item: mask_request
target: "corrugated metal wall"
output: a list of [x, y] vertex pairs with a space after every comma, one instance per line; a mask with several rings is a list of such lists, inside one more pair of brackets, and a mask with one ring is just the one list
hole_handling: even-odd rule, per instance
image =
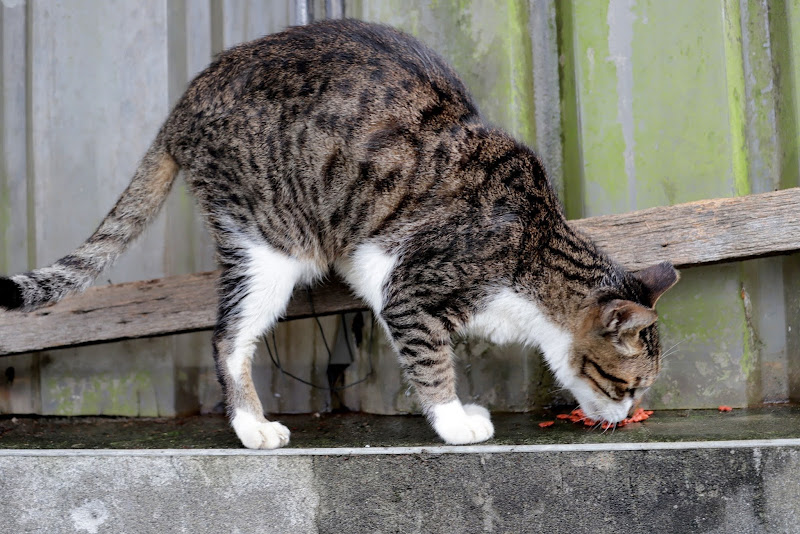
[[[487, 117], [539, 149], [571, 218], [800, 185], [800, 64], [800, 0], [591, 0], [571, 1], [365, 0], [344, 2], [345, 15], [393, 24], [418, 36], [449, 59], [464, 78]], [[0, 6], [0, 271], [11, 272], [49, 263], [86, 239], [127, 183], [139, 158], [189, 79], [221, 49], [327, 12], [340, 13], [341, 1], [290, 2], [241, 0], [57, 1], [5, 0]], [[678, 343], [648, 401], [651, 407], [702, 407], [800, 399], [800, 258], [794, 256], [684, 270], [682, 283], [659, 303], [665, 348]], [[0, 413], [164, 415], [216, 408], [221, 396], [213, 374], [208, 334], [195, 334], [17, 356], [0, 360]], [[414, 410], [413, 401], [382, 335], [370, 336], [367, 316], [364, 338], [343, 378], [346, 384], [368, 379], [333, 396], [277, 372], [262, 347], [253, 372], [266, 409], [273, 412], [323, 411], [339, 404], [380, 414]], [[535, 352], [516, 347], [497, 347], [477, 340], [458, 340], [462, 395], [500, 410], [525, 410], [564, 400]], [[213, 269], [213, 250], [181, 183], [160, 218], [100, 283], [124, 281]], [[285, 370], [325, 386], [328, 353], [314, 321], [298, 321], [280, 326], [275, 337]], [[320, 321], [336, 361], [349, 359], [337, 317]]]

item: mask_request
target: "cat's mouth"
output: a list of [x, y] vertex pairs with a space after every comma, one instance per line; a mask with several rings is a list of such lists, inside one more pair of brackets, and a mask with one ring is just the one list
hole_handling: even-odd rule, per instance
[[597, 406], [593, 403], [580, 403], [581, 408], [589, 419], [613, 424], [621, 421], [627, 418], [632, 407], [632, 402], [629, 400], [626, 400], [603, 406]]
[[569, 388], [575, 397], [587, 418], [600, 422], [605, 422], [613, 424], [624, 420], [629, 414], [633, 407], [633, 401], [630, 397], [619, 401], [615, 401], [600, 397], [587, 385], [579, 383]]

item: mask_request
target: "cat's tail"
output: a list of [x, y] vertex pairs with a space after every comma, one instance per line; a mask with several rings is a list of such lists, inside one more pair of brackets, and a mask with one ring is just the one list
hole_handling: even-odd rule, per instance
[[130, 184], [90, 238], [73, 252], [46, 267], [8, 277], [0, 277], [0, 308], [28, 311], [60, 300], [68, 294], [84, 290], [100, 275], [102, 271], [111, 265], [156, 215], [163, 204], [180, 168], [164, 145], [162, 131], [142, 159]]

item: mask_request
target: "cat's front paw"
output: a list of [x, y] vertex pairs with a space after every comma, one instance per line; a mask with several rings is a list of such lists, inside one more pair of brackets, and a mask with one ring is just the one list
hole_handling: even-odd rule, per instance
[[458, 445], [481, 442], [490, 439], [494, 433], [494, 429], [489, 417], [489, 413], [485, 408], [473, 404], [462, 406], [460, 401], [456, 400], [448, 403], [434, 406], [430, 411], [431, 422], [438, 435], [448, 444]]
[[262, 416], [261, 420], [251, 414], [245, 412], [237, 411], [231, 422], [235, 432], [244, 446], [251, 449], [274, 449], [282, 447], [289, 443], [290, 433], [289, 429], [277, 422], [272, 422], [266, 421]]

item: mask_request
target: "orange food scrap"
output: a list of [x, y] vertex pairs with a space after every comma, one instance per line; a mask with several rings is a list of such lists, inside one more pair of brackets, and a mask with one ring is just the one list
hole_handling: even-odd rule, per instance
[[724, 405], [722, 405], [718, 407], [718, 410], [721, 412], [728, 412], [732, 411], [732, 407]]
[[640, 408], [638, 408], [631, 417], [623, 420], [620, 424], [626, 424], [634, 422], [640, 422], [645, 420], [649, 418], [653, 413], [652, 411], [646, 411]]
[[574, 423], [576, 423], [584, 420], [586, 417], [585, 413], [579, 408], [578, 408], [574, 410], [569, 414], [569, 420]]
[[653, 415], [653, 411], [647, 411], [640, 408], [635, 411], [631, 416], [617, 423], [603, 422], [594, 420], [587, 417], [585, 413], [579, 407], [568, 414], [559, 414], [556, 419], [564, 420], [568, 420], [573, 423], [580, 423], [588, 427], [600, 425], [602, 429], [617, 428], [622, 427], [628, 424], [641, 422], [646, 420]]
[[546, 428], [551, 426], [556, 422], [554, 421], [546, 421], [538, 424], [539, 427], [542, 428]]

